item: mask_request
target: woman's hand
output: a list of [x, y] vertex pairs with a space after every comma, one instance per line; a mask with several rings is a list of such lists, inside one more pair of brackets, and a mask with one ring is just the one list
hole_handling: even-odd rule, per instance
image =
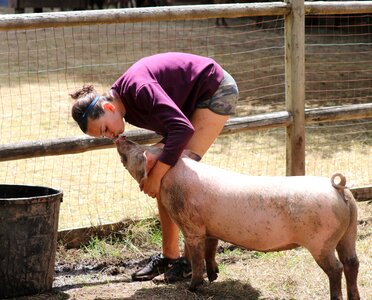
[[154, 176], [149, 176], [144, 178], [143, 178], [140, 183], [140, 188], [144, 193], [153, 198], [158, 198], [158, 196], [160, 193], [160, 188], [161, 180], [158, 179], [160, 178], [154, 178]]
[[160, 199], [160, 191], [161, 181], [164, 176], [166, 172], [172, 167], [160, 161], [157, 161], [153, 168], [150, 171], [148, 175], [141, 180], [140, 184], [140, 188], [144, 193], [153, 198]]

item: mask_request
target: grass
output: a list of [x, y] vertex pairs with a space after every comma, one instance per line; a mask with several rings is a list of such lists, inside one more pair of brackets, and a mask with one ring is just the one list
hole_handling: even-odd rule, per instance
[[[99, 260], [105, 258], [119, 258], [123, 252], [134, 253], [145, 258], [146, 252], [150, 249], [161, 249], [162, 245], [162, 235], [160, 227], [160, 221], [156, 218], [149, 218], [143, 220], [127, 222], [128, 225], [123, 229], [111, 233], [108, 237], [102, 238], [97, 236], [93, 236], [86, 245], [82, 245], [82, 249], [85, 254]], [[179, 242], [181, 247], [183, 244], [183, 237], [181, 232]], [[63, 245], [59, 246], [63, 249]]]
[[[287, 251], [266, 253], [246, 250], [223, 242], [219, 242], [219, 250], [216, 256], [220, 271], [217, 281], [204, 284], [195, 294], [187, 291], [188, 281], [170, 285], [156, 285], [151, 282], [131, 282], [130, 275], [139, 266], [143, 265], [145, 258], [161, 249], [153, 235], [157, 236], [159, 229], [158, 222], [154, 219], [128, 225], [127, 229], [118, 234], [102, 240], [95, 238], [85, 247], [67, 250], [61, 246], [57, 252], [57, 266], [69, 266], [71, 271], [56, 275], [54, 294], [75, 299], [174, 299], [198, 300], [247, 299], [255, 300], [260, 299], [272, 300], [277, 299], [310, 299], [321, 300], [329, 298], [328, 281], [327, 276], [319, 267], [306, 249], [300, 248]], [[372, 288], [372, 254], [370, 246], [372, 242], [372, 201], [358, 203], [359, 214], [357, 248], [357, 252], [360, 262], [358, 281], [361, 299], [370, 299]], [[133, 251], [133, 247], [141, 249], [141, 253]], [[345, 278], [342, 283], [345, 298]], [[134, 244], [128, 248], [128, 241]], [[141, 234], [132, 234], [139, 231]]]
[[[3, 172], [0, 173], [0, 181], [6, 183], [32, 184], [49, 186], [62, 189], [64, 193], [64, 200], [61, 206], [59, 229], [63, 229], [116, 222], [123, 220], [148, 218], [157, 214], [156, 202], [141, 193], [137, 184], [123, 167], [115, 149], [108, 149], [72, 155], [28, 159], [1, 163]], [[338, 133], [330, 128], [310, 128], [307, 137], [306, 160], [306, 174], [311, 175], [319, 175], [329, 177], [336, 172], [344, 173], [349, 184], [356, 186], [368, 185], [372, 176], [372, 148], [370, 142], [372, 138], [363, 125], [357, 124], [352, 124]], [[203, 159], [204, 163], [246, 174], [258, 175], [285, 175], [285, 133], [283, 129], [260, 130], [219, 137]]]
[[[230, 19], [230, 28], [216, 27], [213, 20], [81, 26], [50, 29], [38, 29], [26, 31], [5, 31], [0, 33], [0, 80], [0, 127], [1, 143], [5, 144], [82, 135], [70, 115], [71, 103], [67, 94], [87, 82], [92, 82], [100, 93], [105, 92], [118, 75], [140, 57], [158, 52], [171, 51], [185, 51], [213, 57], [237, 79], [240, 93], [237, 116], [284, 110], [284, 67], [283, 28], [268, 25], [265, 29], [257, 28], [252, 18]], [[64, 200], [61, 207], [59, 229], [67, 229], [97, 225], [131, 219], [141, 219], [155, 216], [157, 212], [155, 201], [145, 196], [123, 168], [115, 149], [109, 149], [77, 154], [1, 162], [0, 183], [42, 185], [64, 190]], [[309, 44], [306, 67], [307, 91], [307, 108], [356, 103], [366, 103], [370, 101], [369, 82], [365, 80], [365, 72], [357, 71], [370, 69], [372, 51], [346, 36], [342, 36], [342, 45], [336, 52], [332, 46], [325, 48], [328, 36], [311, 35], [306, 37]], [[372, 124], [370, 121], [312, 125], [306, 128], [306, 174], [330, 177], [335, 172], [343, 172], [349, 181], [358, 186], [371, 184], [372, 172]], [[203, 159], [205, 163], [251, 175], [285, 175], [285, 131], [280, 128], [221, 136]], [[367, 46], [369, 38], [367, 34], [356, 36]], [[355, 53], [357, 45], [361, 55], [347, 55], [343, 52]], [[312, 51], [317, 43], [323, 44], [314, 55]], [[338, 85], [345, 82], [347, 77], [347, 88]], [[333, 70], [330, 76], [327, 71]], [[331, 75], [332, 81], [327, 80]]]
[[83, 247], [84, 251], [90, 256], [93, 258], [100, 258], [105, 257], [107, 256], [112, 258], [116, 258], [120, 257], [120, 252], [117, 245], [116, 246], [117, 241], [113, 240], [112, 236], [108, 239], [104, 240], [102, 240], [97, 237], [92, 237], [92, 238], [85, 247], [84, 245]]

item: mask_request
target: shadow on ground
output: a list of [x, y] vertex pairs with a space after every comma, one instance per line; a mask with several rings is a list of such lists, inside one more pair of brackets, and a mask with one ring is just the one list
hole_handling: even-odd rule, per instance
[[164, 285], [138, 289], [134, 294], [128, 297], [101, 297], [96, 299], [105, 300], [116, 300], [163, 299], [183, 299], [194, 300], [211, 299], [215, 300], [238, 299], [248, 299], [252, 300], [259, 299], [261, 292], [255, 289], [249, 284], [243, 284], [237, 280], [225, 280], [222, 282], [206, 283], [195, 293], [188, 291], [188, 283], [183, 283], [172, 285]]
[[[133, 291], [129, 285], [132, 284], [125, 280], [118, 280], [116, 282], [110, 281], [110, 287], [111, 295], [100, 294], [93, 291], [96, 288], [99, 288], [105, 285], [107, 286], [107, 282], [85, 283], [65, 286], [53, 289], [52, 291], [32, 296], [16, 298], [19, 300], [61, 300], [84, 299], [107, 300], [139, 300], [160, 299], [164, 300], [168, 299], [197, 300], [211, 299], [216, 300], [230, 300], [242, 299], [255, 300], [260, 298], [261, 292], [254, 288], [249, 284], [243, 284], [237, 280], [225, 280], [222, 282], [206, 283], [202, 286], [194, 293], [189, 291], [187, 282], [180, 283], [169, 285], [152, 285], [148, 287], [141, 287]], [[86, 294], [75, 294], [73, 291], [77, 289], [85, 289], [88, 293]], [[87, 291], [91, 288], [93, 289], [90, 293]], [[130, 289], [134, 293], [127, 293]]]

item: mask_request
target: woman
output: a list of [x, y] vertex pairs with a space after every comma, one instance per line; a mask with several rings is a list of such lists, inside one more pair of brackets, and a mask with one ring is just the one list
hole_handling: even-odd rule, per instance
[[148, 264], [142, 269], [132, 274], [132, 280], [147, 280], [173, 282], [180, 280], [191, 275], [191, 268], [186, 257], [181, 257], [178, 245], [179, 232], [176, 224], [172, 221], [159, 198], [159, 192], [162, 178], [171, 167], [175, 165], [183, 150], [187, 150], [195, 160], [200, 160], [218, 136], [230, 115], [234, 114], [238, 95], [238, 89], [233, 78], [212, 59], [191, 54], [174, 52], [159, 54], [143, 58], [130, 67], [112, 86], [108, 94], [100, 96], [91, 85], [87, 85], [71, 94], [72, 98], [76, 100], [72, 108], [72, 116], [84, 133], [96, 137], [105, 137], [114, 138], [125, 131], [125, 121], [135, 126], [151, 130], [156, 132], [165, 138], [157, 145], [164, 148], [162, 153], [147, 177], [141, 181], [140, 188], [144, 193], [157, 200], [162, 233], [162, 253], [150, 257]]

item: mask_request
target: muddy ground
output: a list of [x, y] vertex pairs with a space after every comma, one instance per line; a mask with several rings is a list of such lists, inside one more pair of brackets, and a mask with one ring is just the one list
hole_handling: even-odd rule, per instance
[[[115, 248], [119, 252], [114, 255], [96, 255], [86, 247], [78, 249], [69, 249], [59, 246], [57, 253], [54, 284], [53, 290], [38, 295], [15, 298], [19, 300], [64, 299], [100, 299], [105, 300], [146, 299], [242, 299], [329, 299], [328, 278], [314, 261], [307, 250], [300, 248], [289, 251], [266, 253], [245, 250], [220, 241], [217, 259], [220, 270], [219, 277], [215, 282], [211, 283], [206, 282], [195, 294], [187, 290], [189, 281], [166, 285], [162, 284], [157, 285], [151, 282], [132, 282], [130, 274], [138, 268], [144, 265], [148, 256], [161, 250], [157, 244], [148, 244], [142, 248], [138, 245], [131, 245], [130, 250], [127, 245], [118, 243]], [[360, 261], [359, 284], [361, 299], [372, 299], [372, 201], [358, 202], [359, 212], [357, 250]], [[345, 296], [345, 280], [343, 280], [343, 288]], [[115, 252], [107, 249], [101, 252]]]

